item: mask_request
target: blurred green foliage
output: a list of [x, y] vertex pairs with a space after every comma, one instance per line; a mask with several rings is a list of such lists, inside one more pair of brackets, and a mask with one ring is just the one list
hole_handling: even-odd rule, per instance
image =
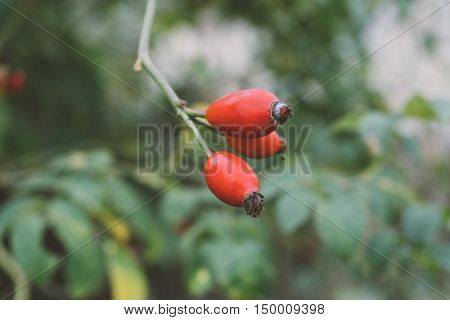
[[[296, 127], [309, 123], [313, 128], [306, 151], [312, 170], [312, 176], [262, 173], [262, 189], [266, 197], [267, 209], [261, 222], [250, 219], [242, 211], [222, 204], [208, 192], [198, 173], [178, 181], [179, 177], [155, 173], [136, 175], [136, 124], [141, 123], [178, 123], [174, 119], [73, 51], [0, 4], [0, 63], [27, 71], [27, 82], [23, 92], [0, 96], [0, 244], [7, 249], [31, 282], [31, 297], [42, 299], [76, 298], [157, 299], [186, 298], [265, 298], [270, 299], [443, 298], [391, 262], [397, 263], [445, 294], [450, 295], [449, 180], [448, 158], [437, 163], [426, 160], [424, 143], [401, 133], [396, 127], [406, 119], [427, 122], [448, 121], [448, 103], [430, 101], [419, 95], [412, 97], [400, 113], [390, 112], [383, 97], [369, 86], [366, 65], [362, 64], [306, 100], [301, 100], [315, 87], [325, 82], [367, 53], [361, 40], [361, 32], [380, 1], [331, 0], [313, 1], [201, 1], [161, 1], [155, 24], [155, 38], [161, 37], [181, 23], [194, 22], [204, 8], [216, 10], [225, 22], [242, 19], [270, 34], [274, 41], [257, 57], [276, 78], [276, 91], [291, 102], [300, 101], [292, 122]], [[144, 3], [96, 0], [87, 2], [60, 1], [48, 2], [12, 0], [8, 2], [103, 67], [163, 105], [168, 106], [159, 94], [132, 71]], [[178, 84], [177, 90], [192, 103], [203, 99], [198, 90], [198, 81]], [[5, 296], [14, 289], [14, 278], [5, 270], [0, 270], [0, 296]], [[292, 151], [286, 158], [287, 166], [296, 164]], [[133, 17], [132, 23], [120, 24], [121, 17], [128, 15]], [[86, 29], [101, 35], [96, 43]], [[405, 11], [410, 1], [397, 1]]]

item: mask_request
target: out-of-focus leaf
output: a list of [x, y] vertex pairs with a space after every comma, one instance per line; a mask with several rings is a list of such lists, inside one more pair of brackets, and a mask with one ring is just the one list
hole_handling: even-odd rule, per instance
[[[265, 290], [272, 279], [273, 273], [273, 263], [267, 263], [270, 256], [267, 240], [267, 229], [262, 220], [258, 223], [243, 214], [239, 215], [233, 215], [228, 212], [222, 212], [211, 211], [200, 217], [199, 221], [183, 236], [182, 245], [180, 249], [191, 270], [188, 274], [188, 283], [196, 283], [196, 273], [203, 268], [207, 270], [215, 287], [221, 288], [231, 298], [253, 298], [260, 297], [263, 290]], [[190, 291], [193, 295], [196, 289], [191, 287]], [[205, 281], [205, 291], [209, 284]], [[205, 277], [199, 279], [205, 280]]]
[[39, 173], [31, 175], [23, 179], [16, 182], [15, 185], [15, 189], [19, 192], [32, 192], [46, 190], [48, 191], [53, 190], [57, 187], [59, 181], [58, 178], [52, 175], [47, 172], [42, 172], [44, 173]]
[[[296, 191], [295, 197], [285, 192], [277, 202], [275, 207], [276, 219], [282, 231], [287, 234], [290, 234], [307, 222], [312, 210], [311, 207], [315, 207], [316, 203], [315, 194], [308, 190], [304, 189], [300, 191]], [[300, 199], [301, 201], [297, 200], [296, 198]], [[306, 202], [306, 205], [302, 202]]]
[[418, 118], [426, 120], [433, 120], [438, 119], [432, 103], [424, 98], [424, 97], [420, 95], [416, 95], [408, 101], [404, 109], [403, 113], [405, 116]]
[[103, 210], [96, 213], [96, 217], [100, 220], [109, 233], [111, 233], [116, 240], [120, 242], [127, 242], [131, 237], [131, 233], [127, 224], [127, 221], [121, 220], [109, 211]]
[[431, 32], [426, 32], [423, 36], [422, 40], [422, 44], [425, 49], [431, 54], [435, 52], [438, 42], [439, 42], [437, 37], [435, 33]]
[[271, 268], [266, 262], [267, 254], [259, 243], [253, 240], [249, 239], [245, 241], [237, 241], [230, 239], [219, 239], [206, 242], [199, 248], [203, 261], [207, 264], [215, 282], [227, 291], [231, 298], [246, 298], [257, 297], [259, 292], [271, 278]]
[[63, 180], [60, 184], [60, 191], [73, 201], [84, 210], [88, 212], [93, 212], [102, 210], [104, 206], [105, 192], [102, 185], [94, 180], [82, 178], [78, 179], [74, 177]]
[[[412, 277], [407, 277], [404, 281], [404, 289], [410, 299], [417, 300], [434, 300], [446, 298], [436, 292], [423, 284]], [[448, 291], [443, 291], [440, 287], [441, 284], [432, 278], [431, 274], [421, 273], [420, 275], [422, 281], [441, 291], [443, 293], [448, 295]]]
[[107, 266], [108, 274], [111, 290], [111, 298], [118, 300], [136, 300], [147, 299], [148, 291], [149, 289], [147, 280], [143, 271], [133, 254], [125, 248], [120, 246], [112, 241], [108, 241], [105, 245], [104, 248], [107, 258]]
[[381, 190], [388, 192], [404, 200], [409, 201], [413, 201], [416, 199], [416, 195], [415, 195], [413, 190], [408, 186], [402, 183], [390, 178], [379, 178], [377, 182], [377, 184]]
[[236, 208], [237, 214], [235, 215], [226, 210], [221, 211], [215, 210], [209, 210], [197, 220], [195, 224], [183, 237], [181, 243], [181, 252], [187, 255], [191, 252], [196, 250], [196, 246], [203, 242], [213, 238], [218, 238], [230, 236], [237, 239], [250, 237], [251, 238], [259, 241], [263, 241], [267, 239], [265, 226], [266, 220], [264, 219], [255, 224], [255, 220], [244, 214], [240, 208]]
[[48, 209], [49, 215], [49, 221], [65, 248], [67, 253], [76, 251], [68, 258], [66, 272], [67, 283], [71, 295], [76, 298], [84, 298], [101, 284], [103, 277], [103, 263], [100, 245], [97, 240], [93, 240], [94, 235], [94, 229], [86, 215], [71, 203], [61, 200], [55, 200], [50, 204]]
[[14, 220], [19, 218], [20, 216], [29, 212], [35, 212], [41, 210], [44, 206], [42, 200], [35, 198], [18, 198], [10, 201], [3, 206], [0, 211], [0, 239], [2, 235], [8, 227], [10, 225], [14, 222]]
[[317, 271], [314, 267], [310, 268], [301, 266], [295, 276], [294, 283], [294, 287], [296, 291], [298, 291], [301, 296], [310, 299], [319, 298], [321, 294], [321, 288], [316, 284], [323, 281], [323, 277], [318, 270]]
[[369, 285], [360, 285], [356, 286], [349, 286], [347, 287], [339, 286], [335, 292], [334, 299], [351, 300], [375, 300], [384, 299], [384, 294], [380, 290]]
[[450, 101], [440, 100], [436, 101], [434, 101], [433, 104], [439, 119], [444, 123], [450, 123]]
[[336, 133], [345, 132], [353, 132], [357, 131], [359, 123], [360, 122], [362, 117], [362, 113], [360, 112], [353, 112], [346, 114], [344, 117], [340, 118], [333, 123], [331, 127], [331, 130]]
[[76, 151], [68, 155], [55, 159], [52, 163], [52, 167], [57, 170], [68, 171], [72, 171], [85, 170], [92, 173], [99, 173], [101, 174], [106, 172], [110, 169], [112, 162], [112, 157], [109, 151], [103, 150], [97, 150], [90, 152]]
[[[15, 221], [11, 229], [11, 246], [13, 254], [22, 267], [23, 267], [29, 278], [33, 278], [56, 262], [56, 257], [45, 250], [43, 246], [43, 237], [45, 229], [45, 218], [37, 212], [20, 215]], [[40, 283], [46, 282], [51, 276], [53, 270], [49, 270], [36, 279]]]
[[[392, 252], [396, 245], [398, 240], [398, 235], [395, 230], [388, 226], [384, 226], [374, 234], [372, 238], [369, 242], [369, 245], [376, 250], [376, 251], [369, 248], [368, 247], [366, 251], [370, 262], [372, 266], [376, 268], [381, 266], [388, 261], [382, 255], [384, 255], [390, 257]], [[378, 251], [381, 255], [376, 252]]]
[[327, 247], [338, 255], [346, 257], [350, 256], [360, 243], [357, 239], [364, 239], [366, 233], [368, 228], [369, 221], [367, 209], [365, 205], [359, 198], [355, 197], [340, 195], [335, 195], [319, 204], [318, 210], [321, 215], [315, 214], [315, 219], [317, 231], [320, 238]]
[[138, 210], [128, 217], [126, 220], [133, 230], [133, 235], [137, 237], [144, 244], [147, 251], [145, 256], [151, 261], [159, 261], [171, 253], [167, 250], [167, 232], [162, 225], [159, 218], [156, 213], [149, 210], [147, 206]]
[[171, 226], [175, 226], [179, 221], [190, 216], [190, 215], [199, 203], [201, 201], [198, 197], [198, 191], [194, 189], [180, 188], [175, 188], [164, 194], [161, 204], [160, 209], [160, 213], [163, 218], [168, 221]]
[[161, 190], [167, 187], [168, 187], [169, 183], [166, 179], [157, 173], [149, 172], [145, 172], [147, 173], [133, 175], [133, 178], [138, 182], [155, 190]]
[[402, 136], [401, 139], [402, 144], [404, 148], [411, 157], [411, 158], [417, 162], [422, 161], [421, 146], [419, 142], [418, 139], [412, 137], [408, 137]]
[[196, 194], [196, 198], [197, 198], [199, 203], [212, 205], [216, 206], [220, 206], [222, 204], [221, 203], [217, 201], [217, 199], [208, 188], [198, 188], [200, 189], [195, 189]]
[[370, 213], [386, 222], [392, 221], [400, 213], [402, 208], [407, 202], [403, 197], [399, 197], [398, 195], [379, 188], [379, 186], [368, 186], [359, 190], [359, 191], [363, 199], [367, 200], [368, 205], [369, 207]]
[[1, 149], [4, 140], [5, 134], [9, 126], [9, 119], [8, 106], [6, 100], [4, 99], [0, 95], [0, 147]]
[[188, 289], [191, 294], [195, 296], [201, 296], [207, 293], [213, 287], [213, 283], [211, 275], [207, 268], [197, 268], [188, 278]]
[[450, 243], [442, 243], [444, 244], [440, 244], [436, 245], [429, 249], [431, 257], [435, 260], [439, 267], [447, 272], [450, 272]]
[[48, 207], [49, 222], [55, 229], [55, 231], [58, 236], [67, 250], [73, 250], [83, 244], [82, 242], [90, 239], [93, 235], [93, 229], [87, 218], [82, 211], [71, 203], [63, 200], [53, 200]]
[[111, 204], [113, 208], [117, 211], [118, 215], [124, 216], [136, 209], [143, 203], [140, 199], [137, 193], [124, 181], [117, 178], [112, 178], [112, 177], [105, 180], [105, 187], [107, 194], [106, 201]]
[[434, 239], [438, 231], [441, 214], [438, 209], [430, 205], [424, 204], [412, 204], [404, 211], [402, 219], [402, 229], [406, 237], [411, 241], [417, 244], [424, 244], [428, 243]]
[[103, 149], [99, 149], [101, 150], [96, 150], [88, 153], [87, 155], [87, 159], [88, 169], [95, 171], [102, 172], [106, 171], [105, 170], [105, 169], [109, 169], [112, 164], [113, 164], [113, 160], [112, 155], [109, 150]]
[[262, 183], [261, 192], [264, 194], [265, 200], [270, 200], [280, 194], [283, 193], [283, 189], [293, 190], [299, 188], [301, 184], [297, 177], [286, 174], [281, 175], [268, 175], [268, 177], [262, 179]]
[[378, 112], [372, 112], [364, 115], [359, 123], [359, 131], [362, 135], [371, 153], [375, 155], [379, 155], [386, 152], [394, 134], [394, 122], [392, 118], [387, 114], [382, 113]]

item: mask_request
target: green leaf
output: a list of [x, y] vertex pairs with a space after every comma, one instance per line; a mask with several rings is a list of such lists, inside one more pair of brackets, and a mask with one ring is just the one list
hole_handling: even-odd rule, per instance
[[433, 246], [430, 250], [430, 254], [439, 266], [439, 267], [447, 272], [450, 272], [450, 243], [444, 243]]
[[7, 230], [8, 226], [12, 224], [19, 216], [28, 212], [33, 212], [39, 210], [43, 208], [43, 203], [41, 200], [34, 198], [18, 198], [10, 201], [6, 203], [4, 207], [0, 211], [0, 239], [2, 234]]
[[[316, 202], [315, 195], [311, 192], [307, 190], [303, 190], [301, 191], [296, 191], [295, 197], [286, 193], [282, 195], [275, 205], [275, 217], [282, 231], [286, 234], [290, 234], [307, 222], [310, 216], [312, 211], [311, 207], [314, 207]], [[302, 201], [297, 200], [296, 197], [301, 200]], [[306, 205], [302, 202], [306, 202]]]
[[170, 184], [168, 180], [159, 174], [155, 172], [146, 172], [145, 174], [141, 174], [135, 173], [132, 177], [135, 181], [148, 187], [151, 189], [156, 190], [162, 190], [168, 187]]
[[96, 213], [96, 217], [103, 225], [102, 227], [108, 231], [108, 233], [112, 235], [117, 241], [122, 242], [127, 242], [131, 237], [131, 232], [128, 225], [129, 219], [122, 219], [122, 220], [117, 217], [111, 212], [107, 210], [103, 210]]
[[136, 192], [124, 181], [114, 177], [115, 178], [110, 178], [105, 181], [105, 187], [107, 194], [107, 202], [112, 205], [116, 212], [121, 216], [125, 216], [132, 211], [137, 209], [143, 203]]
[[137, 238], [145, 244], [146, 256], [150, 261], [159, 261], [164, 258], [165, 255], [170, 255], [170, 253], [165, 250], [167, 245], [166, 241], [168, 236], [155, 212], [151, 212], [147, 207], [143, 207], [131, 215], [126, 219], [128, 223], [132, 228]]
[[404, 211], [401, 224], [402, 225], [402, 229], [406, 237], [415, 244], [425, 244], [431, 242], [436, 237], [441, 219], [441, 214], [439, 210], [433, 206], [426, 204], [412, 204]]
[[82, 211], [71, 203], [61, 200], [55, 200], [49, 206], [49, 220], [54, 229], [56, 234], [66, 249], [66, 253], [73, 253], [68, 259], [66, 268], [65, 269], [68, 287], [71, 294], [74, 298], [84, 298], [101, 284], [103, 276], [103, 264], [100, 244], [98, 239], [94, 239], [94, 229], [90, 222]]
[[369, 216], [367, 208], [360, 198], [341, 195], [336, 195], [325, 201], [319, 204], [319, 210], [320, 214], [315, 215], [316, 226], [319, 237], [328, 248], [340, 256], [347, 257], [351, 255], [360, 243], [357, 239], [364, 239], [366, 233], [368, 228], [369, 220]]
[[[258, 223], [241, 213], [237, 215], [232, 214], [228, 211], [208, 211], [207, 214], [202, 215], [196, 223], [183, 237], [180, 251], [189, 268], [188, 275], [188, 283], [193, 285], [189, 288], [191, 294], [198, 295], [204, 294], [209, 288], [217, 287], [226, 292], [230, 298], [254, 298], [261, 297], [260, 293], [264, 291], [271, 282], [273, 275], [273, 267], [267, 235], [268, 231], [267, 224], [262, 220]], [[205, 287], [201, 290], [192, 286], [200, 282]], [[205, 268], [209, 277], [202, 271], [200, 275], [196, 274]], [[214, 286], [210, 287], [209, 276]]]
[[43, 237], [46, 226], [46, 222], [44, 217], [37, 213], [30, 213], [20, 215], [11, 228], [11, 246], [13, 254], [22, 267], [23, 267], [29, 278], [33, 278], [41, 273], [41, 272], [46, 271], [36, 279], [39, 283], [43, 283], [47, 281], [54, 269], [46, 269], [54, 265], [57, 260], [55, 256], [46, 251], [43, 245]]
[[440, 100], [436, 100], [438, 101], [433, 101], [433, 105], [438, 115], [438, 117], [441, 121], [442, 122], [447, 124], [450, 123], [450, 101]]
[[399, 197], [396, 193], [392, 193], [382, 189], [377, 186], [367, 186], [369, 187], [362, 188], [359, 191], [363, 198], [367, 200], [371, 214], [375, 216], [379, 217], [384, 221], [391, 221], [397, 217], [406, 202], [403, 197]]
[[107, 258], [107, 268], [111, 291], [111, 298], [118, 300], [138, 300], [147, 299], [148, 291], [148, 282], [142, 269], [131, 251], [125, 248], [120, 246], [112, 241], [108, 241], [105, 245], [104, 248]]
[[413, 137], [411, 137], [401, 136], [400, 139], [402, 143], [402, 145], [407, 153], [411, 158], [413, 160], [417, 162], [421, 161], [423, 156], [422, 155], [422, 148], [418, 139]]
[[267, 264], [267, 254], [261, 244], [251, 239], [243, 241], [238, 241], [228, 238], [219, 238], [219, 239], [208, 241], [199, 247], [199, 252], [202, 259], [208, 266], [215, 283], [226, 290], [232, 299], [257, 297], [257, 292], [266, 286], [264, 284], [269, 282], [272, 274], [271, 266]]
[[187, 284], [188, 290], [192, 295], [197, 296], [201, 296], [205, 294], [212, 289], [213, 285], [212, 277], [208, 269], [204, 268], [199, 268], [193, 271], [191, 275], [189, 275]]
[[368, 146], [372, 154], [379, 155], [387, 151], [389, 145], [392, 141], [392, 138], [394, 134], [394, 123], [393, 119], [390, 115], [379, 112], [371, 112], [363, 116], [360, 122], [358, 127], [359, 131], [362, 135]]
[[337, 120], [332, 124], [331, 129], [334, 133], [347, 132], [353, 132], [357, 131], [359, 123], [360, 122], [362, 117], [362, 113], [360, 112], [351, 112], [342, 117]]
[[46, 172], [42, 172], [44, 173], [39, 173], [32, 175], [20, 180], [15, 183], [15, 189], [20, 192], [32, 192], [46, 190], [52, 190], [56, 188], [59, 182], [59, 179], [52, 175]]
[[[386, 256], [390, 257], [393, 250], [396, 246], [398, 241], [398, 235], [395, 230], [388, 226], [382, 226], [373, 236], [371, 240], [369, 241], [369, 245], [380, 253]], [[372, 266], [376, 268], [386, 264], [387, 260], [382, 256], [376, 252], [368, 248], [366, 252], [369, 257], [368, 261], [370, 262]]]
[[374, 287], [369, 285], [360, 284], [356, 286], [349, 286], [347, 283], [338, 287], [335, 292], [332, 298], [342, 300], [379, 300], [385, 298], [385, 293]]
[[416, 95], [410, 99], [407, 103], [404, 109], [403, 113], [405, 116], [418, 118], [426, 120], [437, 120], [437, 115], [433, 105], [430, 101], [426, 100], [422, 95]]
[[287, 174], [285, 175], [272, 175], [267, 177], [262, 180], [262, 185], [261, 192], [263, 193], [266, 200], [276, 199], [277, 196], [284, 193], [283, 189], [287, 189], [290, 190], [298, 188], [300, 185], [298, 179]]
[[0, 148], [1, 148], [4, 142], [5, 133], [6, 133], [9, 128], [10, 121], [9, 108], [7, 101], [0, 96]]
[[180, 188], [172, 189], [164, 195], [161, 203], [160, 210], [162, 217], [168, 221], [171, 226], [175, 226], [179, 222], [184, 219], [190, 216], [190, 215], [196, 207], [202, 200], [198, 197], [198, 191], [194, 189]]
[[74, 177], [63, 180], [60, 184], [60, 191], [84, 210], [91, 213], [101, 210], [104, 208], [105, 191], [102, 185], [91, 179], [79, 178]]
[[54, 169], [58, 170], [67, 171], [83, 171], [99, 174], [103, 174], [109, 171], [112, 164], [112, 157], [110, 152], [106, 150], [96, 150], [88, 153], [80, 151], [76, 151], [68, 155], [63, 156], [58, 158], [53, 161], [51, 165]]
[[58, 236], [67, 250], [73, 250], [82, 245], [83, 240], [88, 240], [93, 236], [92, 228], [88, 220], [82, 211], [71, 203], [63, 200], [55, 200], [49, 204], [48, 212], [50, 224], [55, 228], [55, 231]]

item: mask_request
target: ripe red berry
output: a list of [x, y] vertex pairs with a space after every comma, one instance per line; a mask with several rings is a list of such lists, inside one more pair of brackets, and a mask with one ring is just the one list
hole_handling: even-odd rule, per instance
[[208, 122], [218, 130], [231, 135], [242, 137], [259, 137], [264, 136], [274, 131], [279, 124], [284, 124], [292, 115], [292, 108], [272, 93], [266, 90], [258, 89], [248, 89], [234, 92], [218, 99], [211, 104], [207, 111], [206, 116]]
[[263, 208], [264, 198], [259, 192], [259, 181], [254, 171], [248, 163], [238, 156], [227, 152], [216, 152], [207, 159], [204, 169], [206, 183], [208, 187], [214, 195], [224, 202], [232, 206], [239, 207], [244, 207], [248, 215], [255, 217], [259, 217]]
[[25, 72], [21, 70], [17, 70], [12, 73], [9, 77], [7, 83], [7, 91], [11, 93], [21, 91], [25, 83], [26, 77]]
[[253, 138], [243, 139], [236, 137], [231, 136], [227, 136], [227, 142], [229, 146], [237, 152], [247, 157], [251, 158], [260, 159], [269, 157], [275, 154], [280, 153], [284, 151], [286, 147], [286, 141], [275, 131], [264, 137], [257, 138]]

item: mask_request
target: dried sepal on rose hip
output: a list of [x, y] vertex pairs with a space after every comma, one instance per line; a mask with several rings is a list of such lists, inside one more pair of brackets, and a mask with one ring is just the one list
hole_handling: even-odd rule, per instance
[[259, 218], [264, 204], [264, 196], [259, 193], [259, 181], [254, 171], [248, 163], [238, 156], [227, 152], [216, 152], [207, 159], [204, 169], [205, 180], [208, 187], [215, 196], [227, 204], [236, 207], [244, 207], [248, 215], [255, 218]]
[[229, 135], [241, 137], [247, 137], [250, 135], [254, 137], [261, 137], [269, 134], [275, 130], [279, 124], [284, 124], [293, 114], [292, 107], [286, 103], [282, 101], [274, 94], [269, 91], [261, 89], [247, 89], [233, 92], [218, 99], [211, 104], [206, 113], [206, 117], [209, 123], [218, 130]]
[[270, 157], [276, 154], [282, 153], [286, 148], [286, 141], [275, 131], [264, 137], [254, 138], [240, 138], [232, 136], [227, 136], [226, 140], [228, 144], [232, 149], [241, 154], [247, 157], [257, 159], [261, 159]]

